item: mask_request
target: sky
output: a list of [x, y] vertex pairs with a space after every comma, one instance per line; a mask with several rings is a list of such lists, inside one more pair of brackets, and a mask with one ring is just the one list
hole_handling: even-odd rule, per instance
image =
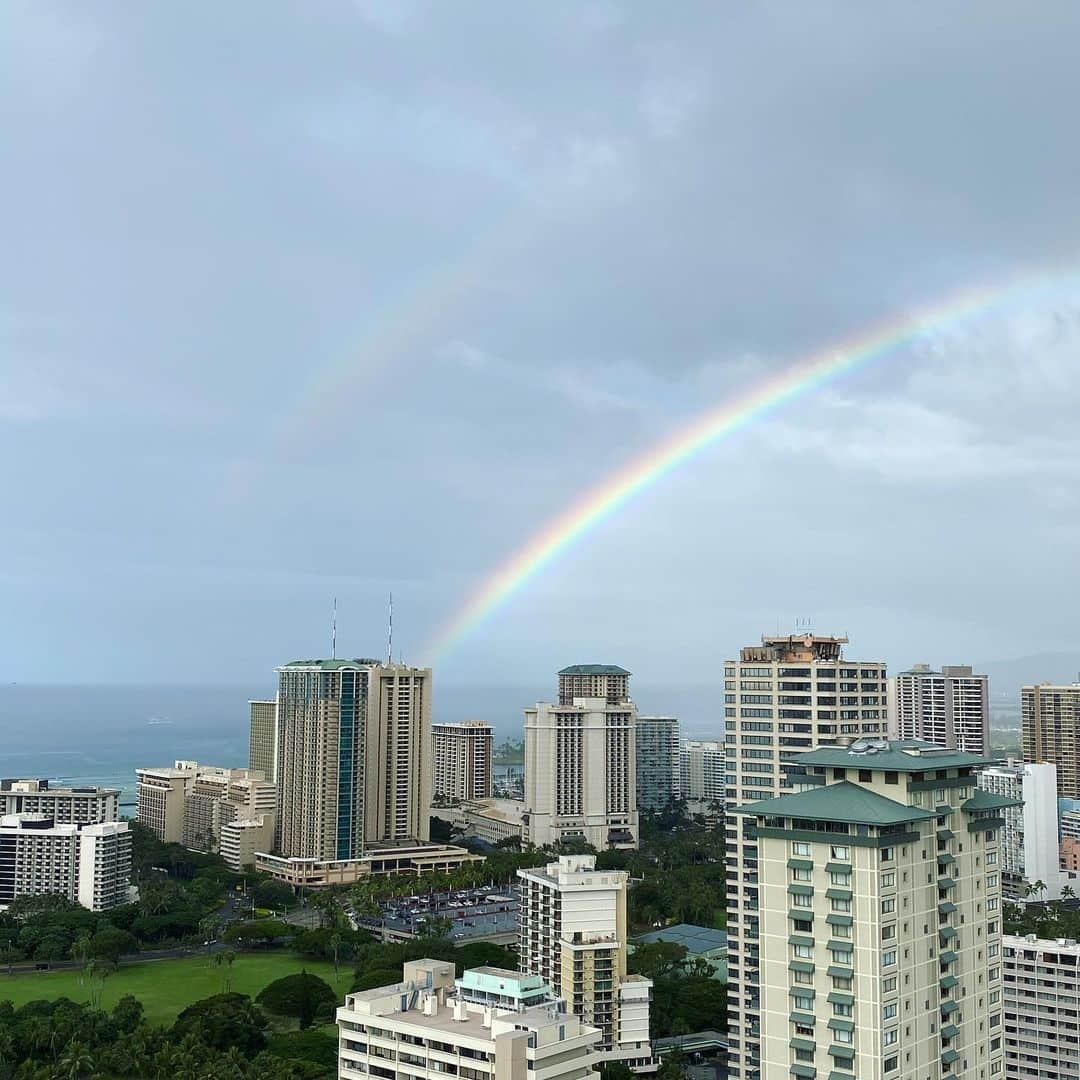
[[778, 628], [849, 634], [853, 656], [950, 663], [1080, 649], [1080, 141], [1075, 136], [1080, 5], [1046, 0], [1036, 17], [1016, 3], [492, 3], [351, 2], [146, 5], [13, 0], [5, 6], [0, 189], [6, 220], [0, 259], [0, 682], [270, 682], [276, 664], [329, 652], [331, 598], [338, 597], [338, 655], [385, 654], [388, 592], [394, 592], [394, 656], [425, 663], [431, 642], [496, 568], [584, 492], [700, 415], [809, 355], [963, 290], [1026, 282], [977, 318], [941, 327], [712, 446], [610, 517], [434, 661], [437, 681], [515, 685], [572, 662], [618, 662], [649, 683], [715, 682], [722, 659]]

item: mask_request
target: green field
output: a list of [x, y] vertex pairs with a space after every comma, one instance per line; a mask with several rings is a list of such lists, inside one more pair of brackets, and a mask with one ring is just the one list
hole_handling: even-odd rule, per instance
[[[147, 962], [123, 967], [107, 976], [101, 994], [101, 1008], [110, 1009], [122, 995], [131, 994], [143, 1004], [147, 1020], [153, 1024], [170, 1024], [182, 1009], [193, 1002], [222, 992], [226, 968], [213, 966], [209, 959], [205, 956]], [[353, 979], [351, 964], [342, 964], [336, 979], [332, 963], [302, 958], [286, 952], [238, 953], [231, 969], [231, 990], [253, 996], [279, 977], [305, 970], [322, 977], [344, 997]], [[36, 999], [53, 999], [65, 996], [77, 1002], [89, 1002], [89, 990], [80, 971], [16, 973], [13, 977], [0, 972], [0, 1001], [11, 1000], [17, 1006]]]

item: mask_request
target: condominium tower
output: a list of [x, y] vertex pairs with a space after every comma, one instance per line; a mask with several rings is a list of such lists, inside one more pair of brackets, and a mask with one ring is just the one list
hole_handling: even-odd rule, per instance
[[[804, 768], [791, 759], [801, 751], [862, 737], [881, 738], [886, 730], [886, 667], [881, 661], [846, 660], [842, 650], [848, 638], [805, 634], [763, 637], [760, 644], [742, 648], [739, 659], [725, 662], [726, 804], [745, 803], [794, 791], [784, 773], [800, 774]], [[725, 828], [726, 843], [729, 961], [729, 1069], [731, 1077], [758, 1077], [760, 992], [758, 966], [760, 936], [759, 897], [759, 845], [749, 820], [729, 817]]]
[[119, 815], [119, 789], [93, 786], [79, 787], [52, 787], [47, 779], [36, 778], [0, 779], [0, 815], [37, 814], [51, 818], [56, 824], [93, 824], [118, 820]]
[[1044, 683], [1022, 687], [1023, 756], [1026, 761], [1040, 763], [1049, 762], [1057, 765], [1057, 789], [1060, 798], [1080, 798], [1080, 683], [1055, 685]]
[[1010, 1080], [1037, 1078], [1044, 1080], [1080, 1080], [1080, 947], [1074, 939], [1043, 940], [1030, 935], [1025, 937], [1006, 936], [1003, 940], [1004, 968], [1004, 1000], [1005, 1076]]
[[520, 887], [518, 964], [524, 972], [541, 977], [583, 1022], [601, 1030], [600, 1048], [606, 1060], [619, 1060], [628, 1065], [644, 1065], [652, 1058], [649, 1037], [649, 1005], [652, 983], [643, 977], [627, 974], [627, 922], [626, 895], [629, 875], [624, 871], [597, 871], [594, 855], [564, 856], [545, 867], [519, 870]]
[[276, 700], [250, 700], [249, 705], [249, 768], [260, 772], [269, 781], [276, 782], [280, 744], [277, 705]]
[[675, 717], [638, 716], [636, 723], [636, 797], [638, 810], [644, 812], [659, 812], [680, 795], [680, 753], [679, 722]]
[[1010, 760], [1004, 765], [991, 766], [979, 772], [977, 780], [981, 789], [1007, 797], [1017, 804], [1002, 811], [1005, 821], [1001, 842], [1001, 861], [1004, 896], [1008, 899], [1027, 899], [1029, 885], [1040, 881], [1045, 887], [1034, 900], [1060, 900], [1062, 887], [1066, 884], [1060, 869], [1058, 802], [1056, 792], [1056, 766], [1052, 764], [1032, 764]]
[[629, 699], [629, 684], [630, 672], [616, 665], [600, 664], [571, 665], [558, 672], [559, 701], [560, 705], [572, 705], [577, 698], [602, 698], [610, 705], [617, 705]]
[[278, 785], [279, 847], [282, 857], [342, 860], [360, 858], [370, 844], [428, 840], [431, 790], [431, 670], [364, 659], [317, 659], [292, 662], [280, 668], [277, 700], [281, 745]]
[[990, 736], [989, 681], [987, 676], [975, 674], [970, 666], [945, 666], [939, 671], [933, 671], [928, 664], [918, 664], [890, 680], [890, 707], [895, 709], [894, 729], [897, 737], [904, 739], [922, 739], [943, 746], [978, 754], [988, 754], [990, 750]]
[[432, 727], [432, 759], [433, 775], [432, 790], [435, 797], [464, 801], [491, 797], [493, 774], [493, 730], [487, 722], [475, 720], [461, 723], [435, 723]]
[[680, 761], [680, 795], [688, 800], [723, 804], [725, 796], [725, 743], [715, 740], [687, 740], [681, 748]]
[[741, 1022], [755, 1031], [755, 1055], [742, 1042], [737, 1077], [827, 1077], [837, 1080], [985, 1080], [1003, 1076], [1002, 917], [1000, 836], [1003, 810], [1014, 801], [977, 788], [974, 771], [986, 758], [917, 741], [859, 740], [846, 747], [820, 748], [796, 758], [805, 771], [791, 793], [734, 808], [752, 826], [757, 848], [757, 888], [759, 1006]]
[[[525, 760], [525, 819], [523, 840], [540, 847], [564, 840], [582, 840], [597, 848], [635, 848], [638, 842], [638, 815], [636, 799], [636, 705], [626, 696], [613, 703], [614, 686], [621, 694], [627, 691], [623, 669], [589, 664], [586, 668], [616, 672], [602, 697], [574, 697], [570, 703], [563, 700], [565, 678], [582, 679], [580, 667], [560, 671], [560, 704], [540, 703], [524, 712]], [[604, 687], [589, 683], [593, 690], [604, 691]]]

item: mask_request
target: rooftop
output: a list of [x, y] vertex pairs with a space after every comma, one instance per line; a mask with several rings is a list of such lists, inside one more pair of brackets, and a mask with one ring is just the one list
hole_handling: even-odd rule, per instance
[[330, 671], [353, 669], [360, 667], [382, 666], [382, 662], [376, 659], [366, 658], [356, 658], [352, 659], [342, 658], [323, 658], [319, 659], [295, 660], [283, 665], [277, 670], [298, 669], [316, 669]]
[[641, 935], [635, 939], [637, 944], [649, 944], [661, 941], [683, 945], [692, 956], [725, 949], [727, 945], [727, 935], [725, 931], [691, 924], [680, 923]]
[[949, 749], [933, 743], [915, 739], [899, 740], [857, 739], [847, 747], [823, 747], [793, 756], [792, 760], [799, 765], [816, 765], [832, 767], [857, 767], [900, 772], [924, 772], [928, 770], [986, 765], [995, 762], [995, 758]]
[[584, 664], [582, 665], [572, 665], [560, 670], [559, 675], [623, 675], [630, 676], [630, 672], [616, 665], [598, 664]]
[[761, 817], [784, 817], [833, 822], [847, 822], [881, 826], [902, 824], [935, 818], [933, 812], [912, 807], [887, 798], [869, 789], [847, 781], [843, 781], [802, 792], [731, 808], [732, 812]]
[[1008, 797], [991, 793], [981, 788], [977, 788], [973, 796], [962, 804], [962, 809], [966, 811], [989, 810], [1023, 806], [1025, 802], [1021, 799]]

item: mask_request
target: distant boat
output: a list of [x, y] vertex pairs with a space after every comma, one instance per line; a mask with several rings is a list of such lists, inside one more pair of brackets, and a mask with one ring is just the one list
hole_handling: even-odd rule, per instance
[[168, 725], [172, 724], [172, 720], [154, 717], [151, 717], [147, 722], [149, 726]]

